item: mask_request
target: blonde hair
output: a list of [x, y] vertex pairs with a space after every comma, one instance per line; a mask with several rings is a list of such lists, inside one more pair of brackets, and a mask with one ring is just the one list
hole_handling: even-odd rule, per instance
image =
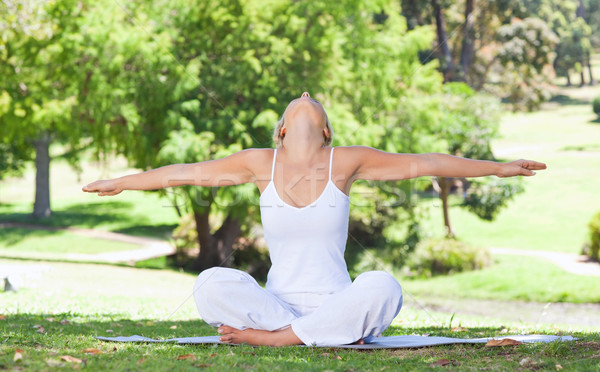
[[[278, 148], [282, 146], [282, 141], [284, 137], [281, 135], [281, 131], [285, 123], [284, 119], [285, 117], [285, 113], [277, 123], [274, 130], [273, 135], [273, 141], [276, 147]], [[333, 130], [330, 122], [326, 113], [324, 111], [326, 121], [325, 126], [328, 132], [328, 136], [324, 137], [324, 145], [326, 146], [331, 145], [333, 137]]]

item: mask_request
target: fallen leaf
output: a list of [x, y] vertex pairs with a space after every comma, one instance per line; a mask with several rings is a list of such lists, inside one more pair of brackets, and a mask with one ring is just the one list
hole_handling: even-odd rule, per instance
[[8, 318], [7, 317], [6, 315], [1, 315], [0, 313], [0, 320], [4, 320]]
[[523, 343], [509, 338], [505, 338], [500, 340], [495, 340], [493, 339], [487, 342], [485, 346], [488, 347], [510, 346], [516, 345], [520, 345]]
[[463, 327], [458, 326], [460, 327], [455, 327], [451, 329], [451, 332], [457, 332], [468, 331], [468, 329]]
[[211, 367], [214, 365], [212, 364], [200, 364], [198, 365], [195, 366], [201, 368], [206, 368]]
[[66, 319], [63, 319], [59, 322], [63, 325], [69, 324], [73, 324], [72, 323], [71, 321]]
[[31, 327], [34, 329], [42, 328], [42, 325], [38, 324], [34, 325]]
[[219, 354], [213, 353], [209, 356], [211, 357], [215, 357]]
[[152, 321], [147, 321], [146, 324], [148, 326], [154, 325], [154, 322]]
[[36, 331], [37, 333], [44, 334], [46, 333], [45, 328], [42, 326], [41, 326], [37, 328]]
[[556, 370], [559, 371], [563, 369], [563, 368], [560, 364], [556, 364], [555, 367]]
[[445, 366], [451, 364], [450, 360], [446, 359], [440, 359], [430, 364], [430, 367], [443, 366]]
[[177, 327], [178, 326], [174, 325], [168, 328], [172, 329], [177, 329]]
[[504, 328], [498, 333], [502, 334], [506, 334], [508, 331], [508, 329], [506, 328]]
[[335, 359], [340, 360], [343, 358], [341, 356], [337, 355], [334, 357], [332, 358]]
[[178, 360], [186, 360], [188, 359], [195, 360], [197, 359], [194, 354], [185, 354], [177, 357]]
[[60, 361], [53, 359], [46, 359], [45, 361], [47, 365], [51, 367], [64, 366], [65, 364], [60, 362]]
[[83, 362], [82, 359], [77, 358], [69, 355], [64, 355], [60, 357], [60, 359], [71, 363], [71, 362], [75, 363], [80, 364]]
[[18, 362], [23, 359], [22, 353], [25, 352], [21, 349], [16, 349], [15, 352], [13, 359], [13, 362]]
[[117, 351], [118, 350], [116, 346], [114, 346], [112, 350], [113, 351]]
[[112, 333], [115, 332], [111, 329], [108, 329], [107, 328], [106, 333]]
[[143, 363], [146, 359], [145, 358], [142, 358], [138, 359], [136, 363], [138, 364], [138, 365]]
[[121, 324], [117, 323], [116, 326], [119, 327], [123, 327]]
[[49, 322], [54, 322], [55, 320], [55, 318], [51, 317], [44, 319]]
[[103, 353], [101, 350], [94, 348], [87, 348], [81, 351], [83, 352], [83, 353], [96, 355], [100, 354], [104, 354]]

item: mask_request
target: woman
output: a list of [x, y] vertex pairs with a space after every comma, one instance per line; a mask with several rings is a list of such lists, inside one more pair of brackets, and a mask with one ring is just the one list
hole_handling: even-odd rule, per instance
[[535, 175], [534, 170], [546, 169], [545, 164], [526, 160], [519, 160], [507, 163], [473, 160], [441, 154], [392, 154], [361, 146], [331, 148], [332, 130], [323, 106], [305, 92], [289, 104], [275, 130], [276, 149], [248, 149], [221, 159], [192, 164], [176, 164], [116, 179], [96, 181], [84, 187], [83, 191], [97, 193], [101, 196], [118, 194], [123, 190], [150, 190], [183, 185], [222, 186], [253, 182], [259, 187], [261, 215], [266, 242], [269, 247], [272, 264], [265, 290], [247, 273], [227, 268], [211, 268], [200, 273], [194, 288], [194, 295], [199, 313], [209, 324], [219, 327], [220, 340], [225, 343], [278, 346], [299, 344], [316, 345], [333, 345], [367, 342], [387, 328], [402, 306], [402, 290], [397, 281], [386, 272], [369, 272], [361, 274], [352, 282], [347, 271], [344, 256], [348, 225], [350, 187], [355, 180], [398, 180], [424, 176], [461, 177]]

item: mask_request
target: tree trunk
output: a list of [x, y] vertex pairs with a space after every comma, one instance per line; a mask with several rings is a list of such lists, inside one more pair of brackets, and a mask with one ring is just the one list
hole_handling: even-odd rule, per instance
[[33, 214], [32, 214], [34, 218], [47, 218], [51, 216], [50, 197], [50, 188], [49, 181], [50, 175], [49, 171], [50, 163], [49, 147], [50, 143], [50, 137], [48, 133], [43, 133], [34, 143], [36, 151], [36, 156], [35, 160], [36, 170], [35, 198]]
[[465, 27], [463, 32], [463, 36], [460, 62], [462, 73], [463, 81], [469, 83], [468, 75], [472, 64], [474, 52], [474, 44], [475, 32], [474, 30], [475, 22], [472, 15], [474, 8], [474, 0], [466, 0], [465, 11]]
[[446, 230], [446, 237], [454, 237], [454, 233], [450, 223], [449, 210], [448, 198], [450, 190], [451, 184], [450, 179], [443, 177], [438, 177], [438, 182], [440, 189], [440, 197], [442, 201], [442, 207], [443, 211], [444, 223]]
[[571, 87], [572, 85], [572, 83], [570, 77], [570, 73], [568, 70], [566, 74], [567, 82], [567, 87]]
[[434, 14], [436, 22], [436, 30], [438, 42], [438, 45], [441, 51], [443, 58], [443, 64], [442, 68], [444, 73], [445, 81], [451, 81], [452, 79], [451, 75], [453, 70], [452, 59], [451, 53], [447, 41], [447, 36], [445, 28], [445, 24], [441, 7], [437, 0], [431, 0], [432, 6], [434, 10]]
[[576, 16], [578, 17], [585, 18], [585, 9], [584, 5], [583, 0], [579, 0], [578, 7], [576, 11]]
[[580, 76], [581, 78], [580, 87], [583, 87], [585, 84], [585, 75], [584, 77], [585, 69], [585, 64], [583, 60], [581, 63], [581, 67]]
[[194, 211], [194, 214], [200, 247], [200, 251], [199, 255], [192, 265], [192, 269], [200, 271], [216, 266], [230, 267], [232, 259], [233, 246], [241, 232], [241, 227], [239, 221], [235, 218], [228, 216], [225, 220], [220, 228], [216, 231], [214, 235], [210, 234], [209, 213], [209, 208], [205, 208], [206, 212], [200, 212]]
[[592, 72], [592, 69], [590, 60], [590, 56], [588, 53], [587, 59], [587, 63], [589, 78], [589, 85], [594, 85], [596, 84], [596, 80], [595, 82]]

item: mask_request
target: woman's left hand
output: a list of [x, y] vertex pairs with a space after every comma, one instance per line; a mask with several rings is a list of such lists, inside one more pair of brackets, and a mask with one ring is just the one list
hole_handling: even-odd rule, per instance
[[507, 163], [503, 163], [497, 176], [500, 177], [509, 177], [521, 175], [524, 176], [532, 176], [536, 174], [535, 170], [542, 170], [547, 168], [546, 164], [530, 160], [521, 159]]

